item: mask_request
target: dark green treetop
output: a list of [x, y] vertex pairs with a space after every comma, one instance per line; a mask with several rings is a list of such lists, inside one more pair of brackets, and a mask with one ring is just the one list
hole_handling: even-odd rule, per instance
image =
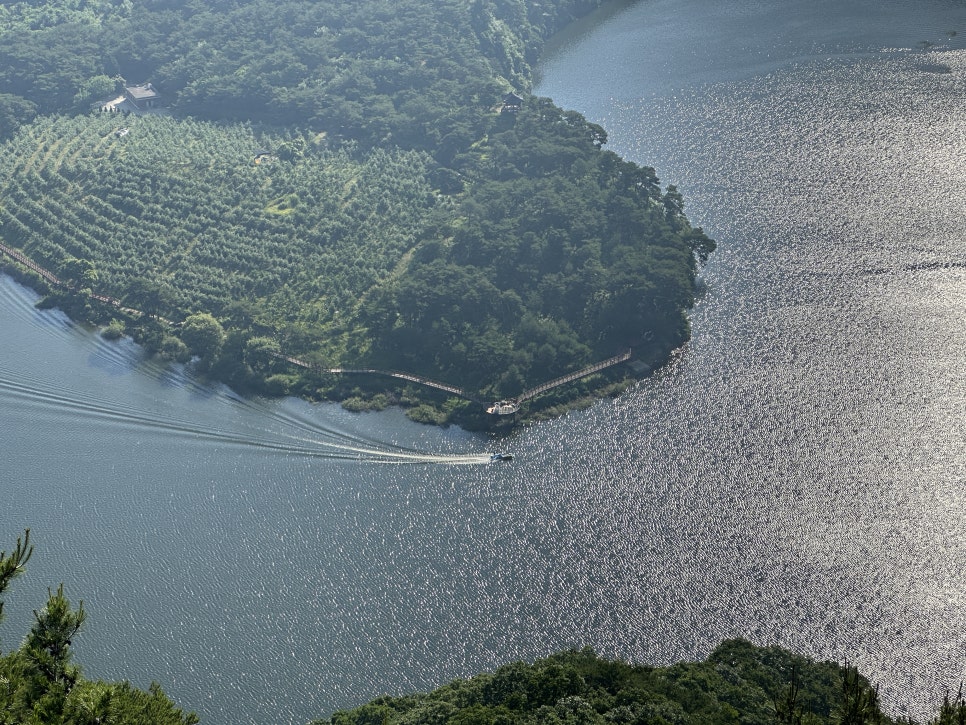
[[[199, 721], [195, 715], [182, 713], [155, 684], [145, 693], [126, 682], [114, 683], [85, 679], [79, 666], [73, 662], [72, 640], [79, 632], [87, 616], [82, 603], [74, 610], [65, 595], [62, 583], [56, 591], [49, 591], [46, 606], [34, 612], [34, 623], [18, 649], [0, 656], [0, 725], [193, 725]], [[22, 574], [33, 551], [28, 528], [10, 554], [0, 551], [0, 597], [14, 579]], [[0, 598], [0, 614], [4, 603]]]

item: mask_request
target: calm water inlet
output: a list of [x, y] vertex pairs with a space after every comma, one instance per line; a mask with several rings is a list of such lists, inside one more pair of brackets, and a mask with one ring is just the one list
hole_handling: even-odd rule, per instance
[[[78, 658], [90, 676], [154, 681], [208, 723], [301, 723], [387, 692], [402, 693], [572, 645], [591, 645], [601, 653], [655, 664], [705, 656], [721, 639], [738, 636], [860, 665], [894, 713], [927, 717], [946, 687], [966, 678], [966, 434], [965, 430], [966, 256], [961, 218], [966, 202], [966, 6], [958, 2], [797, 2], [644, 0], [570, 29], [543, 62], [538, 91], [606, 126], [613, 150], [656, 169], [663, 182], [682, 188], [690, 217], [720, 243], [703, 276], [705, 292], [692, 317], [693, 339], [676, 363], [617, 399], [519, 432], [497, 445], [480, 435], [413, 425], [397, 411], [354, 416], [332, 405], [246, 400], [146, 358], [129, 342], [106, 342], [55, 313], [34, 310], [35, 295], [0, 277], [0, 448], [3, 454], [1, 549], [29, 525], [39, 546], [28, 573], [10, 592], [0, 642], [14, 647], [51, 585], [86, 603], [90, 624], [77, 642]], [[497, 447], [515, 453], [512, 464], [481, 463]]]

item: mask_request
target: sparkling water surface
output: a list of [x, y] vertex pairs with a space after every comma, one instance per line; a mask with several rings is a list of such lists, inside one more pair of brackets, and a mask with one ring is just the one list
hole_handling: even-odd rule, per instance
[[[492, 442], [483, 435], [411, 425], [399, 411], [356, 415], [332, 405], [248, 400], [148, 359], [128, 341], [108, 342], [52, 313], [33, 310], [35, 295], [0, 277], [0, 448], [3, 452], [1, 527], [9, 541], [30, 525], [38, 547], [28, 573], [9, 593], [0, 644], [15, 647], [47, 589], [59, 583], [91, 613], [77, 653], [90, 676], [158, 682], [207, 723], [300, 723], [387, 692], [405, 692], [572, 645], [591, 645], [601, 653], [654, 664], [705, 656], [721, 639], [738, 636], [855, 663], [876, 682], [892, 712], [926, 717], [946, 687], [966, 678], [966, 438], [965, 434], [966, 268], [962, 211], [966, 206], [966, 6], [957, 2], [792, 2], [645, 0], [582, 23], [564, 35], [542, 65], [539, 92], [607, 127], [613, 150], [650, 166], [684, 192], [690, 216], [719, 242], [692, 319], [694, 339], [671, 366], [616, 399]], [[513, 463], [483, 465], [492, 450], [511, 450]]]

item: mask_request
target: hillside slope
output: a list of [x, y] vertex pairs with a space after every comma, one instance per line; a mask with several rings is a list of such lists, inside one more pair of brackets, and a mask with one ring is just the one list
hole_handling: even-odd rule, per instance
[[[47, 14], [24, 2], [5, 6], [8, 27], [0, 35], [0, 113], [11, 137], [0, 150], [9, 162], [0, 169], [0, 238], [74, 284], [175, 323], [202, 313], [214, 341], [198, 346], [176, 329], [161, 329], [146, 320], [118, 320], [145, 345], [176, 357], [201, 354], [203, 368], [241, 388], [318, 397], [355, 394], [351, 383], [278, 363], [278, 351], [326, 368], [391, 368], [443, 381], [482, 399], [503, 399], [631, 348], [646, 371], [686, 340], [698, 266], [715, 243], [688, 223], [677, 189], [662, 189], [654, 173], [604, 150], [605, 130], [526, 92], [533, 62], [546, 35], [597, 2], [522, 3], [515, 0], [466, 0], [345, 3], [253, 0], [122, 3], [105, 0], [84, 7], [55, 3]], [[130, 116], [86, 111], [95, 93], [117, 92], [116, 73], [155, 83], [169, 115]], [[57, 295], [50, 302], [107, 323], [118, 312]], [[546, 406], [577, 394], [580, 388], [545, 398]], [[370, 381], [370, 392], [392, 386], [386, 379]], [[73, 110], [76, 115], [22, 117]], [[606, 386], [608, 375], [584, 384]]]

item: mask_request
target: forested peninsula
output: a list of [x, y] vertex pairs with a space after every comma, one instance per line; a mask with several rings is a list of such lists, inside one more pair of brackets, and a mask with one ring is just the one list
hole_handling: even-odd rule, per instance
[[[512, 399], [524, 390], [631, 349], [634, 362], [541, 396], [522, 411], [534, 414], [649, 371], [688, 339], [698, 264], [714, 249], [714, 242], [688, 222], [678, 190], [661, 187], [655, 173], [605, 150], [606, 132], [580, 115], [529, 94], [533, 66], [546, 38], [568, 22], [597, 8], [599, 0], [530, 3], [517, 0], [360, 0], [351, 3], [299, 0], [62, 0], [0, 4], [0, 241], [56, 275], [65, 286], [50, 289], [46, 303], [128, 335], [171, 359], [194, 361], [202, 371], [243, 391], [342, 399], [359, 406], [401, 402], [418, 421], [485, 423], [480, 401]], [[332, 374], [331, 369], [392, 369], [444, 382], [463, 396], [384, 377]]]

